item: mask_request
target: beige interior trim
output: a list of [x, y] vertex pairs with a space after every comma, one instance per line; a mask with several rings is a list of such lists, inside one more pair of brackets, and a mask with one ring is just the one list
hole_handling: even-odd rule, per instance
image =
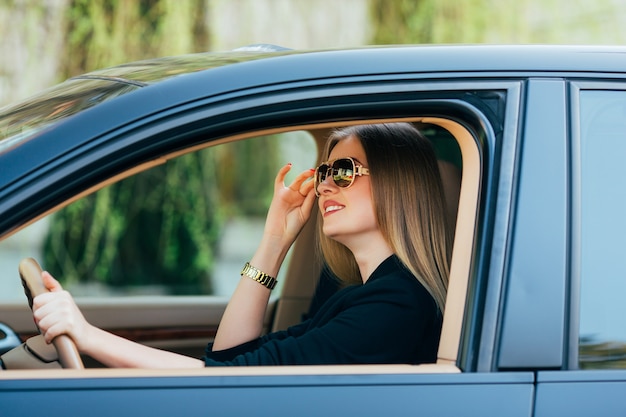
[[99, 378], [103, 379], [116, 378], [161, 377], [214, 376], [275, 376], [283, 375], [294, 376], [317, 375], [366, 375], [389, 374], [426, 374], [457, 373], [461, 372], [455, 366], [447, 365], [423, 364], [425, 365], [341, 365], [319, 366], [285, 366], [263, 367], [218, 367], [198, 369], [164, 370], [136, 369], [91, 369], [77, 370], [65, 369], [0, 371], [0, 380], [29, 380]]
[[443, 324], [439, 348], [437, 364], [456, 364], [459, 348], [468, 286], [475, 229], [475, 220], [477, 216], [477, 205], [480, 182], [480, 157], [476, 142], [468, 130], [458, 123], [447, 119], [439, 118], [422, 118], [421, 122], [437, 125], [449, 131], [456, 139], [460, 147], [463, 163], [462, 177], [458, 213], [463, 213], [457, 217], [448, 291]]
[[[87, 320], [98, 327], [108, 329], [140, 328], [147, 327], [149, 323], [154, 323], [154, 317], [160, 317], [158, 325], [165, 328], [179, 325], [183, 323], [192, 326], [205, 326], [218, 323], [223, 312], [223, 307], [229, 299], [211, 296], [183, 296], [177, 297], [159, 296], [142, 297], [88, 298], [76, 298], [76, 302]], [[32, 314], [25, 300], [4, 303], [2, 307], [2, 320], [10, 324], [17, 333], [33, 333], [37, 331], [32, 319]], [[165, 310], [169, 311], [167, 315], [161, 314]], [[19, 279], [16, 269], [15, 280]]]

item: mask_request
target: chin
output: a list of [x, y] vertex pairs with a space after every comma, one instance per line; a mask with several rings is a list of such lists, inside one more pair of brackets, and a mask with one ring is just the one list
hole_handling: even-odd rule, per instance
[[342, 234], [341, 232], [337, 230], [337, 228], [328, 227], [324, 226], [322, 230], [323, 234], [327, 237], [337, 241], [340, 237]]

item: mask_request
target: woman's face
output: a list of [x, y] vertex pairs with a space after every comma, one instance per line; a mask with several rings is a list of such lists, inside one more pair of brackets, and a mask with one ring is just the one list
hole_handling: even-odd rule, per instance
[[[366, 175], [356, 177], [351, 186], [347, 188], [337, 187], [330, 175], [317, 187], [320, 195], [318, 202], [319, 208], [323, 217], [323, 231], [325, 235], [351, 248], [353, 243], [358, 243], [353, 239], [362, 239], [366, 241], [374, 235], [380, 238], [380, 233], [373, 207], [370, 177]], [[363, 148], [359, 139], [354, 136], [350, 136], [338, 142], [329, 155], [329, 161], [344, 157], [351, 157], [359, 164], [368, 167], [368, 162]]]

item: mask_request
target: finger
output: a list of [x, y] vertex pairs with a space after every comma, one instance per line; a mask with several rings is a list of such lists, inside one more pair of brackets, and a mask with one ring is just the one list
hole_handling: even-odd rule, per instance
[[47, 293], [41, 294], [34, 298], [33, 303], [33, 316], [36, 322], [38, 322], [47, 316], [64, 308], [64, 299], [68, 296], [63, 292], [51, 292]]
[[315, 169], [309, 169], [305, 171], [304, 171], [297, 175], [295, 179], [294, 178], [294, 183], [299, 183], [301, 184], [312, 177], [315, 171]]
[[309, 188], [308, 189], [305, 199], [301, 206], [302, 211], [306, 217], [307, 221], [311, 213], [316, 200], [316, 195], [313, 191], [313, 185], [308, 183], [304, 185]]
[[[45, 342], [49, 344], [58, 336], [65, 334], [69, 334], [69, 331], [64, 326], [61, 322], [58, 322], [53, 324], [48, 328], [44, 331], [42, 330]], [[43, 325], [40, 327], [45, 328]]]
[[51, 303], [58, 299], [58, 292], [53, 293], [47, 292], [48, 293], [43, 293], [37, 296], [33, 300], [33, 314], [36, 321], [45, 315], [47, 310], [46, 306]]
[[293, 182], [290, 184], [289, 188], [293, 190], [299, 190], [302, 195], [304, 196], [307, 194], [306, 189], [303, 188], [303, 185], [312, 184], [312, 181], [309, 181], [313, 175], [315, 171], [313, 168], [308, 170], [304, 171], [297, 175]]
[[37, 325], [44, 335], [46, 340], [49, 342], [57, 336], [61, 334], [68, 334], [73, 327], [76, 319], [73, 306], [72, 301], [68, 293], [50, 293], [39, 296], [43, 298], [48, 295], [49, 300], [34, 312], [33, 316]]
[[313, 190], [314, 186], [314, 182], [312, 181], [306, 181], [302, 184], [301, 188], [301, 192], [302, 190], [303, 194], [307, 194], [309, 191]]
[[275, 188], [284, 187], [284, 181], [287, 174], [291, 169], [293, 164], [289, 163], [288, 163], [279, 170], [275, 179]]
[[42, 279], [45, 287], [51, 292], [55, 292], [62, 291], [63, 289], [60, 283], [54, 278], [52, 276], [49, 272], [43, 270], [42, 275]]

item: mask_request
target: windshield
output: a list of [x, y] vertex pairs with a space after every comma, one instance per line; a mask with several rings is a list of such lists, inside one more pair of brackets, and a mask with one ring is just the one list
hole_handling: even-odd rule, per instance
[[[103, 102], [151, 84], [179, 75], [261, 58], [268, 57], [267, 51], [256, 50], [221, 53], [207, 53], [161, 58], [130, 63], [97, 71], [70, 79], [20, 103], [8, 106], [0, 109], [0, 154], [30, 138], [44, 129], [66, 118]], [[290, 52], [274, 52], [275, 56]]]
[[46, 91], [17, 106], [6, 108], [0, 114], [0, 153], [5, 151], [30, 137], [52, 124], [90, 107], [94, 106], [100, 103], [139, 88], [135, 85], [98, 80], [70, 80]]

